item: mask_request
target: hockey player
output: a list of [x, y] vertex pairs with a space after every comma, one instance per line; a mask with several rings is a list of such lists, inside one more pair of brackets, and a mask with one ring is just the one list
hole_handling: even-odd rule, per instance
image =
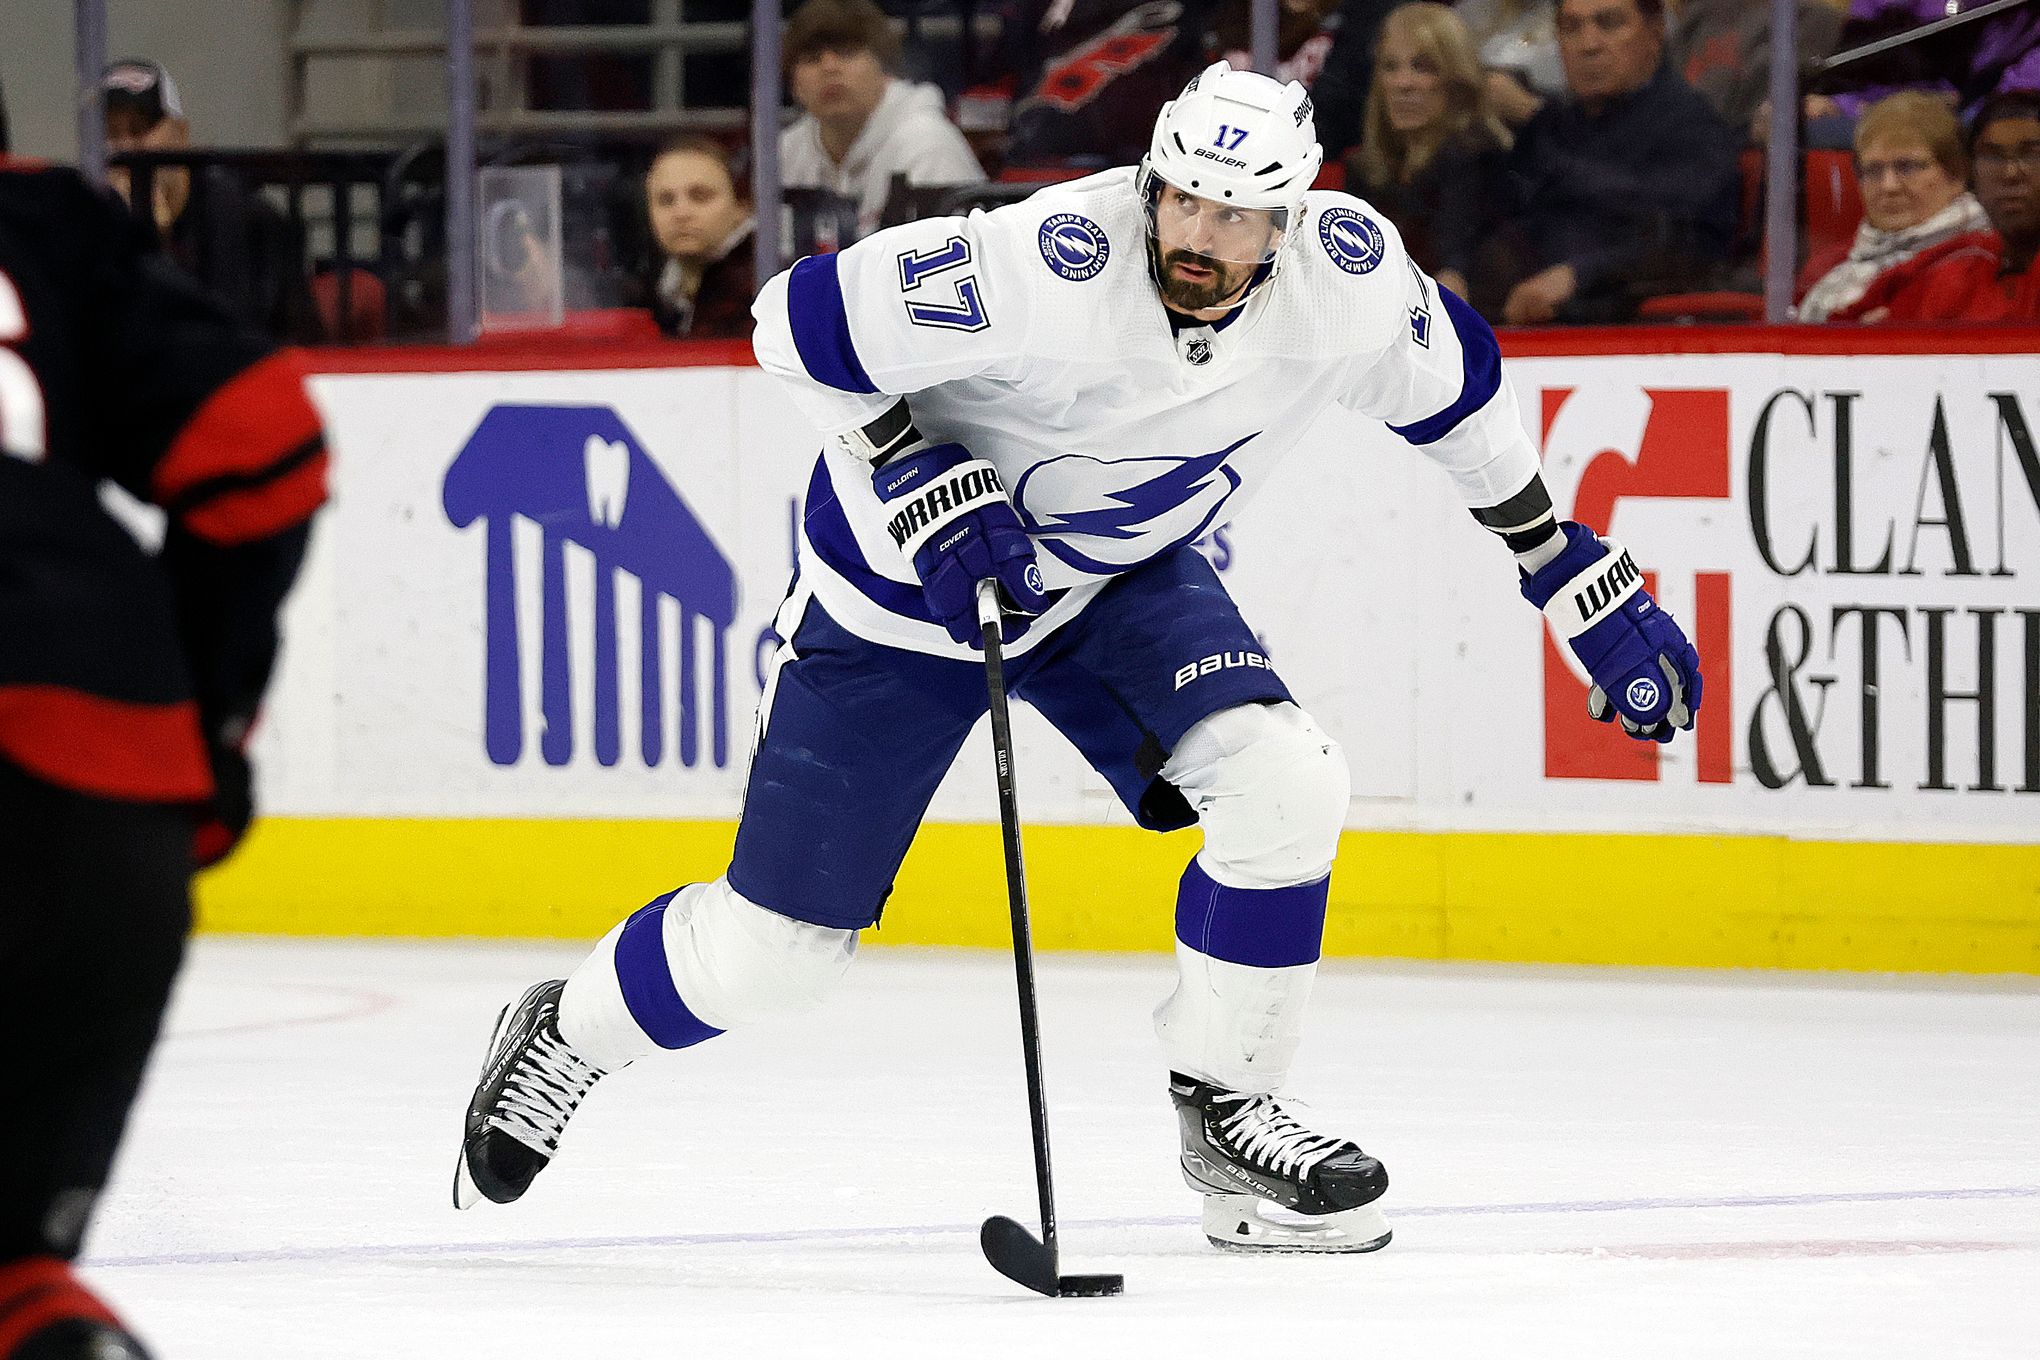
[[[147, 252], [131, 215], [70, 172], [7, 159], [0, 143], [0, 997], [23, 1032], [9, 1056], [10, 1103], [0, 1125], [0, 1360], [122, 1360], [143, 1355], [139, 1343], [70, 1271], [114, 1155], [184, 948], [193, 868], [226, 855], [250, 818], [249, 769], [241, 750], [277, 652], [276, 614], [306, 547], [308, 519], [324, 497], [325, 458], [319, 421], [305, 397], [301, 364], [237, 325], [170, 266]], [[166, 511], [166, 541], [154, 556], [101, 508], [97, 486], [109, 480]]]
[[792, 266], [757, 299], [756, 353], [829, 440], [807, 491], [800, 570], [784, 605], [732, 864], [721, 879], [674, 889], [613, 929], [568, 980], [537, 984], [501, 1016], [468, 1115], [455, 1201], [515, 1200], [553, 1154], [568, 1117], [596, 1080], [631, 1060], [818, 1003], [851, 960], [859, 930], [875, 920], [931, 795], [985, 706], [973, 603], [977, 582], [995, 577], [1011, 610], [1007, 683], [1078, 747], [1147, 829], [1201, 826], [1203, 846], [1182, 874], [1176, 909], [1178, 984], [1155, 1014], [1182, 1134], [1181, 1162], [1215, 1244], [1248, 1248], [1364, 1252], [1386, 1243], [1383, 1166], [1353, 1142], [1307, 1125], [1279, 1095], [1302, 1031], [1350, 783], [1342, 752], [1296, 704], [1194, 542], [1227, 520], [1329, 405], [1381, 420], [1444, 467], [1476, 518], [1517, 553], [1523, 587], [1594, 678], [1590, 710], [1637, 739], [1663, 742], [1691, 724], [1702, 694], [1697, 655], [1619, 546], [1556, 516], [1485, 323], [1411, 264], [1392, 226], [1351, 196], [1308, 190], [1321, 162], [1304, 90], [1216, 64], [1161, 110], [1146, 159], [985, 214], [913, 222]]

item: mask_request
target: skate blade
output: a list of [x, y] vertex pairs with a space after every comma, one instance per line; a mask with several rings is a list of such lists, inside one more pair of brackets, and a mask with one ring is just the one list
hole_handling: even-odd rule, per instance
[[473, 1207], [486, 1197], [474, 1182], [468, 1170], [466, 1155], [464, 1150], [457, 1160], [453, 1186], [453, 1205], [458, 1210], [465, 1210]]
[[1208, 1240], [1217, 1248], [1233, 1252], [1355, 1254], [1377, 1251], [1389, 1243], [1393, 1233], [1379, 1207], [1372, 1204], [1333, 1214], [1314, 1216], [1294, 1213], [1268, 1201], [1245, 1195], [1215, 1195], [1206, 1197], [1203, 1210], [1203, 1228]]
[[[452, 1196], [454, 1207], [458, 1210], [469, 1209], [486, 1198], [469, 1173], [464, 1130], [463, 1143], [457, 1157]], [[512, 1011], [512, 1006], [506, 1005], [500, 1010], [492, 1029], [485, 1049], [481, 1073], [482, 1079], [486, 1079], [499, 1042]]]

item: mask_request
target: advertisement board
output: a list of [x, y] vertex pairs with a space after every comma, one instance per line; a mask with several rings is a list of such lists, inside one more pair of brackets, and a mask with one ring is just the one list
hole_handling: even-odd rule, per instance
[[[1585, 717], [1585, 688], [1516, 590], [1513, 560], [1458, 506], [1443, 475], [1381, 425], [1328, 414], [1237, 521], [1201, 543], [1298, 699], [1346, 748], [1354, 771], [1353, 832], [1391, 837], [1651, 836], [2018, 849], [2011, 882], [2033, 872], [2040, 825], [2040, 367], [2025, 353], [1518, 355], [1509, 366], [1520, 409], [1560, 508], [1621, 540], [1700, 647], [1707, 684], [1698, 732], [1667, 747], [1629, 742]], [[777, 606], [795, 567], [800, 506], [817, 443], [767, 374], [739, 365], [519, 371], [329, 373], [314, 381], [335, 452], [335, 497], [288, 620], [288, 653], [257, 749], [269, 811], [288, 820], [733, 823]], [[1023, 799], [1031, 824], [1131, 829], [1111, 792], [1043, 722], [1019, 713]], [[936, 822], [990, 823], [996, 812], [980, 733], [935, 799]]]

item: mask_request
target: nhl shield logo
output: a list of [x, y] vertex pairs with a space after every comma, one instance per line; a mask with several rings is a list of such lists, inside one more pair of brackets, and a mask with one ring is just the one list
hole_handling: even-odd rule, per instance
[[1208, 363], [1212, 356], [1212, 346], [1209, 336], [1199, 335], [1190, 339], [1185, 348], [1185, 357], [1188, 363], [1194, 366], [1202, 366]]
[[1385, 256], [1385, 239], [1379, 227], [1363, 214], [1351, 209], [1337, 207], [1325, 210], [1320, 217], [1318, 232], [1322, 246], [1334, 264], [1349, 274], [1362, 275], [1375, 269]]
[[1103, 270], [1109, 258], [1109, 241], [1103, 229], [1090, 219], [1074, 213], [1057, 213], [1047, 218], [1039, 229], [1038, 242], [1042, 257], [1051, 270], [1066, 281], [1081, 282], [1091, 279]]

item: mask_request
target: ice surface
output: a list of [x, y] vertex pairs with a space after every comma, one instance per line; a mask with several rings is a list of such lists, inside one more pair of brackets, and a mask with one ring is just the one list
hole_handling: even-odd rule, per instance
[[1294, 1089], [1387, 1162], [1395, 1243], [1372, 1257], [1238, 1257], [1207, 1248], [1174, 1165], [1175, 1131], [1147, 1012], [1170, 985], [1166, 958], [1044, 957], [1041, 978], [1064, 1271], [1124, 1271], [1121, 1299], [1048, 1301], [1020, 1291], [984, 1264], [974, 1237], [984, 1215], [1036, 1216], [1009, 960], [1002, 953], [868, 949], [820, 1016], [737, 1034], [612, 1075], [589, 1098], [555, 1163], [521, 1204], [455, 1212], [448, 1193], [460, 1119], [494, 1012], [532, 979], [565, 974], [579, 948], [206, 939], [197, 944], [89, 1251], [88, 1272], [168, 1360], [304, 1357], [1159, 1357], [1804, 1358], [2040, 1356], [2040, 984], [1431, 965], [1326, 965]]

